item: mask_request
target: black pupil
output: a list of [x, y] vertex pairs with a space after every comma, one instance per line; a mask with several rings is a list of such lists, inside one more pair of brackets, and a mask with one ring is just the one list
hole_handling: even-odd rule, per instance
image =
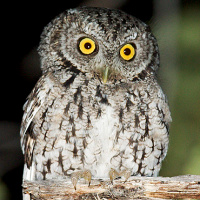
[[129, 48], [125, 48], [127, 49], [124, 49], [124, 54], [128, 56], [129, 55], [131, 54], [131, 50]]
[[84, 44], [85, 49], [89, 49], [93, 46], [88, 42]]

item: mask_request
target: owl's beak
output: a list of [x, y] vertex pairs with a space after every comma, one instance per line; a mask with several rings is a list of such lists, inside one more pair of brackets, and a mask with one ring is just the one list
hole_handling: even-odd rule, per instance
[[108, 76], [109, 67], [105, 67], [104, 71], [103, 69], [102, 79], [104, 84], [107, 82]]

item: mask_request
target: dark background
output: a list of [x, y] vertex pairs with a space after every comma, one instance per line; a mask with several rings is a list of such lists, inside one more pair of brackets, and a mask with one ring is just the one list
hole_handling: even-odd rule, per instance
[[200, 174], [200, 127], [199, 123], [200, 115], [200, 1], [162, 0], [150, 0], [146, 1], [142, 0], [138, 1], [134, 0], [118, 0], [84, 1], [75, 0], [71, 1], [61, 1], [43, 2], [39, 3], [35, 1], [19, 2], [8, 2], [1, 6], [1, 53], [1, 73], [0, 84], [1, 96], [0, 125], [0, 200], [15, 199], [21, 199], [21, 185], [23, 166], [23, 158], [20, 147], [20, 142], [19, 133], [21, 118], [23, 114], [22, 107], [25, 102], [26, 98], [31, 91], [41, 74], [39, 66], [39, 58], [37, 54], [37, 47], [40, 40], [40, 35], [45, 25], [53, 19], [56, 15], [69, 8], [73, 8], [81, 5], [98, 6], [113, 8], [118, 8], [134, 16], [151, 25], [152, 29], [158, 40], [161, 53], [161, 66], [159, 80], [168, 97], [173, 119], [170, 134], [170, 143], [168, 155], [164, 162], [160, 175], [165, 176], [172, 176], [184, 174]]

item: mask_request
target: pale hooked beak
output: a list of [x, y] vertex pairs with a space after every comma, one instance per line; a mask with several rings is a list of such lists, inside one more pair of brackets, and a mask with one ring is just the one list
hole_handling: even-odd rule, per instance
[[102, 79], [104, 84], [107, 82], [108, 76], [109, 67], [105, 67], [104, 71], [103, 69]]

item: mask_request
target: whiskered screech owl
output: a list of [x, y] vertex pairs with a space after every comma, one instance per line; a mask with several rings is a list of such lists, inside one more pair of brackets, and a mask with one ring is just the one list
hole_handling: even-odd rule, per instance
[[166, 98], [156, 79], [155, 73], [159, 67], [159, 52], [157, 42], [151, 31], [149, 26], [137, 19], [121, 11], [111, 9], [82, 7], [65, 11], [48, 24], [41, 36], [41, 41], [38, 51], [41, 58], [41, 68], [43, 74], [28, 97], [27, 101], [24, 106], [24, 113], [21, 126], [21, 144], [25, 159], [23, 180], [41, 180], [70, 178], [75, 188], [79, 178], [83, 177], [90, 182], [92, 177], [104, 179], [108, 178], [112, 180], [119, 176], [125, 176], [126, 180], [130, 176], [157, 176], [168, 149], [169, 124], [172, 120]]

